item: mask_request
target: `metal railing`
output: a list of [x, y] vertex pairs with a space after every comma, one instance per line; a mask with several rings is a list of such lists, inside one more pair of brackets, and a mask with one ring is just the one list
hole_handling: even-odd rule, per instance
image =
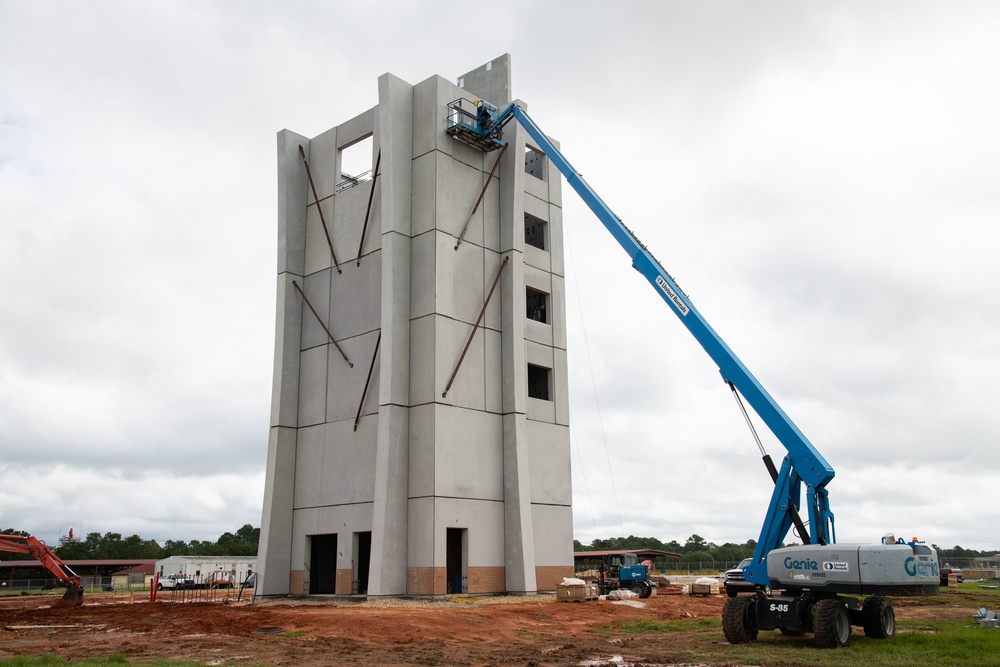
[[335, 190], [335, 194], [338, 194], [357, 185], [371, 180], [373, 176], [373, 170], [369, 170], [358, 175], [352, 175], [345, 173], [341, 173], [341, 179]]

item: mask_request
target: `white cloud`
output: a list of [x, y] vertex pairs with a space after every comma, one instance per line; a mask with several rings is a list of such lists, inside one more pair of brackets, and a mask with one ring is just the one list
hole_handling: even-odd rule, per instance
[[[438, 73], [450, 78], [507, 51], [513, 55], [513, 90], [603, 197], [663, 262], [710, 321], [839, 472], [829, 489], [841, 539], [874, 540], [888, 529], [947, 545], [994, 548], [995, 521], [976, 499], [989, 491], [998, 433], [991, 382], [1000, 355], [997, 246], [1000, 93], [990, 84], [1000, 12], [992, 3], [674, 3], [515, 3], [481, 15], [401, 1], [371, 5], [133, 3], [104, 0], [77, 7], [52, 2], [0, 3], [0, 59], [13, 65], [0, 70], [0, 523], [53, 537], [73, 520], [94, 531], [137, 532], [147, 539], [210, 539], [259, 518], [271, 382], [275, 239], [274, 132], [284, 127], [312, 136], [376, 103], [376, 77], [388, 70], [413, 83]], [[568, 306], [577, 537], [586, 542], [622, 531], [682, 541], [693, 532], [718, 543], [756, 538], [770, 488], [755, 447], [716, 369], [569, 189], [564, 187], [565, 216], [572, 246]], [[606, 458], [615, 472], [615, 502]], [[781, 446], [764, 437], [776, 459]]]

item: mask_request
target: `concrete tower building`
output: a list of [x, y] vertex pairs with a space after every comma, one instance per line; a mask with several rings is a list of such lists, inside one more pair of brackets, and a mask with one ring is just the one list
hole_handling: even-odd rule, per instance
[[432, 595], [549, 590], [572, 571], [572, 518], [560, 177], [514, 122], [505, 128], [503, 157], [467, 146], [446, 134], [447, 105], [458, 98], [483, 99], [501, 107], [510, 102], [510, 56], [503, 56], [459, 78], [458, 86], [436, 75], [414, 86], [388, 73], [378, 79], [378, 105], [311, 139], [286, 130], [278, 133], [278, 280], [273, 396], [259, 558], [260, 592], [266, 595], [305, 594]]

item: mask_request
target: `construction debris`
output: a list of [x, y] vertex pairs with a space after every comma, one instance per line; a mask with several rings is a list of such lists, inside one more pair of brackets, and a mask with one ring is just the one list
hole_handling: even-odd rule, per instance
[[1000, 613], [988, 610], [986, 607], [980, 607], [974, 619], [981, 628], [997, 629], [1000, 624]]

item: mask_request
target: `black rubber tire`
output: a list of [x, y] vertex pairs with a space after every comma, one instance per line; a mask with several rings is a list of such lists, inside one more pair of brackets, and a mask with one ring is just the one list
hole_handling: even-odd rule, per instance
[[812, 614], [814, 637], [814, 642], [818, 648], [835, 648], [849, 645], [851, 630], [850, 618], [845, 605], [840, 601], [832, 598], [819, 600], [812, 608]]
[[722, 615], [722, 624], [725, 637], [732, 644], [752, 642], [757, 639], [758, 631], [755, 613], [756, 597], [730, 597], [725, 600]]
[[645, 589], [642, 582], [634, 582], [630, 587], [631, 592], [635, 593], [639, 598], [645, 597], [644, 593]]
[[157, 584], [157, 590], [162, 592], [163, 588], [162, 584]]
[[872, 596], [864, 599], [862, 611], [864, 633], [867, 637], [879, 639], [891, 638], [895, 633], [895, 622], [894, 609], [891, 601], [881, 596]]

